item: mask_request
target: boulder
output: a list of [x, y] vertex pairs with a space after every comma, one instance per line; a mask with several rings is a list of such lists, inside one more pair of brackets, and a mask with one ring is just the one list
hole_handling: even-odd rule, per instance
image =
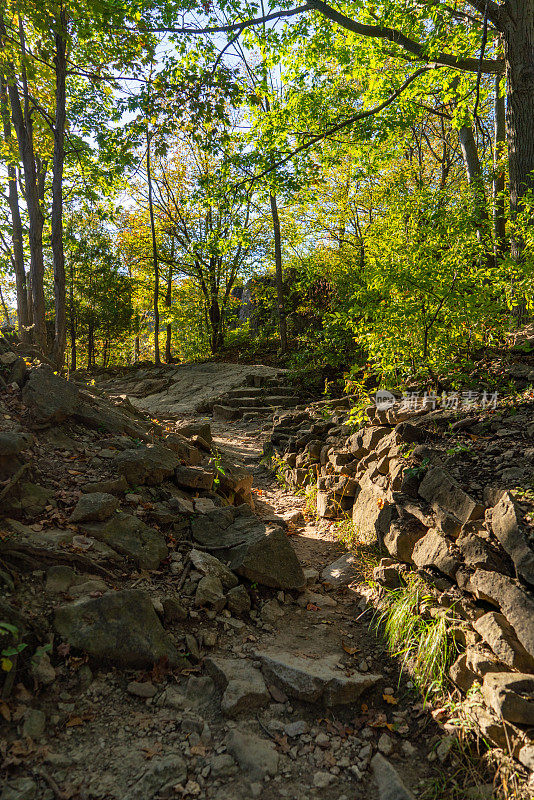
[[183, 488], [194, 490], [201, 490], [208, 491], [212, 488], [215, 476], [214, 472], [210, 470], [206, 470], [199, 466], [177, 466], [174, 472], [174, 478], [177, 485]]
[[491, 511], [491, 522], [493, 531], [503, 548], [511, 558], [513, 562], [518, 575], [530, 585], [534, 585], [534, 552], [526, 535], [521, 529], [519, 512], [513, 499], [507, 491]]
[[501, 662], [521, 672], [534, 672], [534, 659], [519, 642], [512, 627], [502, 614], [491, 611], [482, 616], [474, 622], [473, 626]]
[[509, 667], [497, 659], [495, 655], [485, 643], [480, 643], [468, 646], [464, 654], [466, 658], [466, 667], [476, 675], [478, 679], [483, 678], [488, 672], [509, 672]]
[[237, 586], [239, 582], [235, 574], [223, 563], [211, 554], [193, 549], [188, 555], [196, 570], [205, 576], [211, 575], [218, 578], [225, 589], [231, 589]]
[[421, 538], [415, 544], [412, 554], [412, 560], [419, 568], [433, 567], [449, 577], [454, 577], [460, 563], [449, 541], [436, 529], [431, 529]]
[[91, 656], [126, 668], [149, 668], [162, 659], [167, 659], [172, 667], [188, 665], [186, 661], [179, 656], [173, 643], [161, 625], [148, 594], [139, 590], [126, 589], [118, 592], [110, 592], [98, 598], [85, 599], [59, 607], [56, 611], [54, 625], [56, 630], [71, 646], [86, 652]]
[[21, 514], [26, 518], [30, 519], [42, 513], [48, 504], [53, 493], [51, 489], [44, 486], [27, 481], [18, 481], [10, 490], [7, 497], [3, 497], [3, 506], [1, 510], [3, 515], [14, 514]]
[[197, 436], [204, 440], [206, 442], [211, 445], [213, 439], [210, 423], [185, 423], [183, 424], [177, 424], [175, 429], [177, 433], [184, 437], [189, 438]]
[[15, 456], [32, 445], [33, 441], [33, 436], [30, 434], [25, 432], [9, 431], [2, 431], [0, 434], [0, 458]]
[[378, 566], [373, 569], [373, 579], [379, 583], [389, 589], [395, 589], [406, 584], [403, 578], [403, 573], [407, 571], [407, 567], [397, 563], [392, 559], [386, 558], [382, 558]]
[[243, 585], [238, 585], [228, 591], [226, 596], [227, 602], [227, 607], [230, 612], [237, 615], [246, 614], [251, 608], [251, 601], [250, 596], [246, 589]]
[[389, 529], [391, 523], [397, 515], [395, 507], [387, 498], [386, 493], [372, 482], [368, 477], [364, 476], [361, 482], [361, 489], [354, 502], [352, 513], [352, 520], [359, 542], [367, 544], [382, 544], [384, 536]]
[[198, 581], [195, 597], [195, 605], [201, 607], [208, 607], [212, 608], [216, 611], [221, 611], [224, 607], [226, 603], [226, 599], [223, 592], [222, 584], [219, 578], [214, 575], [206, 575]]
[[487, 703], [499, 717], [510, 722], [523, 725], [534, 725], [534, 675], [512, 672], [508, 673], [500, 672], [487, 674], [484, 678], [482, 689], [483, 695]]
[[466, 653], [461, 653], [451, 666], [449, 670], [449, 675], [452, 681], [465, 693], [469, 690], [477, 678], [477, 675], [468, 667]]
[[85, 534], [107, 545], [117, 552], [134, 560], [141, 569], [157, 569], [161, 561], [167, 557], [168, 551], [164, 536], [158, 531], [148, 526], [135, 516], [123, 513], [116, 513], [110, 520], [95, 524], [83, 524], [82, 529]]
[[273, 742], [262, 739], [249, 731], [241, 731], [233, 728], [228, 734], [225, 741], [228, 752], [234, 757], [244, 774], [252, 781], [263, 781], [267, 775], [273, 776], [278, 773], [279, 755]]
[[262, 665], [263, 672], [269, 683], [276, 685], [289, 696], [308, 702], [321, 702], [328, 707], [351, 704], [357, 700], [363, 692], [381, 680], [381, 675], [354, 673], [348, 677], [344, 672], [334, 668], [339, 661], [338, 655], [326, 656], [319, 659], [306, 658], [281, 651], [257, 651], [256, 655]]
[[472, 568], [481, 568], [506, 573], [506, 568], [502, 560], [495, 552], [485, 540], [475, 533], [466, 532], [462, 531], [455, 543], [458, 548], [466, 566]]
[[158, 485], [166, 478], [172, 475], [180, 460], [176, 454], [166, 448], [145, 446], [123, 451], [117, 455], [114, 461], [117, 471], [124, 476], [131, 486], [146, 484], [151, 485]]
[[390, 555], [399, 560], [406, 563], [413, 563], [412, 555], [415, 545], [426, 534], [426, 529], [417, 519], [408, 517], [393, 521], [383, 537], [383, 542]]
[[38, 421], [43, 423], [62, 422], [74, 414], [81, 402], [79, 391], [74, 384], [57, 376], [48, 366], [41, 366], [31, 370], [22, 392], [22, 398], [24, 403], [29, 409], [33, 417]]
[[185, 439], [181, 436], [177, 434], [168, 434], [163, 440], [165, 447], [173, 451], [178, 458], [185, 464], [190, 465], [197, 465], [201, 463], [202, 459], [202, 455], [199, 449], [193, 446]]
[[245, 468], [230, 462], [225, 458], [220, 465], [220, 469], [217, 470], [217, 476], [219, 481], [218, 488], [237, 505], [246, 502], [251, 503], [251, 492], [253, 480], [253, 476], [251, 472]]
[[237, 574], [250, 580], [276, 589], [303, 589], [306, 583], [302, 569], [294, 550], [288, 538], [280, 527], [268, 528], [263, 526], [258, 535], [253, 535], [247, 542], [231, 549], [229, 557], [229, 566]]
[[75, 508], [70, 517], [70, 522], [75, 523], [82, 522], [103, 521], [113, 515], [118, 506], [118, 499], [111, 494], [103, 492], [94, 492], [81, 496]]
[[271, 698], [259, 669], [257, 669], [247, 660], [227, 658], [210, 658], [205, 661], [208, 673], [213, 679], [215, 683], [224, 693], [222, 698], [221, 709], [224, 715], [232, 718], [242, 712], [260, 708], [268, 704]]
[[480, 569], [475, 572], [469, 579], [468, 588], [480, 599], [485, 600], [501, 608], [502, 613], [514, 630], [518, 639], [530, 656], [534, 658], [534, 626], [531, 622], [534, 618], [534, 597], [519, 586], [512, 579], [498, 573]]
[[435, 511], [439, 508], [452, 515], [462, 523], [481, 518], [484, 514], [485, 508], [466, 494], [455, 480], [443, 469], [439, 467], [435, 467], [428, 470], [419, 487], [419, 495], [429, 503]]
[[120, 478], [88, 483], [83, 485], [81, 488], [82, 492], [87, 493], [91, 493], [100, 492], [108, 494], [123, 494], [128, 488], [128, 483], [125, 477], [122, 474]]

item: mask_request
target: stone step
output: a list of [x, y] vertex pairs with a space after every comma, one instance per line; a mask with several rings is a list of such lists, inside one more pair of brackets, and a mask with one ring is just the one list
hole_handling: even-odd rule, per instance
[[268, 395], [257, 397], [231, 397], [225, 396], [220, 399], [220, 404], [230, 407], [243, 408], [278, 407], [292, 407], [301, 399], [296, 396], [281, 396]]
[[271, 392], [271, 394], [275, 394], [278, 396], [288, 395], [292, 396], [298, 394], [293, 386], [289, 386], [278, 385], [274, 387], [268, 387], [264, 386], [260, 387], [244, 387], [231, 390], [224, 396], [233, 398], [240, 397], [260, 397], [269, 393], [269, 389], [276, 389], [276, 392]]

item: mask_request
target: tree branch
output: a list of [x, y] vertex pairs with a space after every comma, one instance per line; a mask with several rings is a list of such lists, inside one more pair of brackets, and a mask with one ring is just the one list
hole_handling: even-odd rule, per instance
[[[430, 58], [426, 55], [424, 46], [408, 37], [400, 31], [388, 27], [363, 24], [349, 18], [331, 7], [323, 0], [310, 0], [309, 4], [327, 18], [349, 31], [367, 37], [384, 39], [400, 46], [420, 59], [430, 62]], [[438, 64], [476, 73], [481, 69], [482, 72], [491, 74], [503, 72], [504, 68], [504, 60], [481, 60], [474, 58], [462, 58], [444, 53], [440, 53], [431, 60]]]
[[284, 158], [272, 165], [267, 169], [260, 173], [244, 180], [235, 185], [237, 188], [251, 181], [255, 182], [291, 160], [294, 156], [342, 129], [351, 125], [355, 122], [369, 117], [375, 115], [388, 106], [397, 99], [410, 84], [421, 75], [437, 66], [433, 64], [419, 69], [406, 79], [400, 87], [396, 90], [385, 100], [377, 106], [366, 111], [360, 112], [333, 126], [323, 133], [315, 135], [305, 143], [294, 150]]

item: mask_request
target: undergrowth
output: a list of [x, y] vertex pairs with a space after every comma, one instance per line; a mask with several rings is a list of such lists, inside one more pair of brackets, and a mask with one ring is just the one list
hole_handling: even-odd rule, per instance
[[445, 616], [426, 618], [424, 614], [425, 608], [433, 599], [426, 584], [416, 575], [409, 577], [407, 585], [398, 589], [385, 591], [382, 610], [375, 614], [375, 628], [383, 632], [388, 649], [394, 657], [402, 657], [402, 665], [409, 668], [414, 683], [426, 698], [430, 694], [439, 694], [445, 691], [448, 681], [448, 669], [456, 653], [456, 648], [451, 642], [447, 633], [447, 629], [451, 621]]

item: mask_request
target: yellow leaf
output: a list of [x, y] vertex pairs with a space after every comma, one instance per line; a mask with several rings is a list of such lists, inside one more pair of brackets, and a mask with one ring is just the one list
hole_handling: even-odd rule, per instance
[[398, 704], [398, 700], [392, 695], [387, 694], [383, 694], [382, 696], [384, 701], [389, 704], [393, 705], [397, 705]]
[[2, 658], [0, 664], [1, 662], [1, 667], [4, 672], [10, 672], [13, 666], [13, 662], [8, 658]]

